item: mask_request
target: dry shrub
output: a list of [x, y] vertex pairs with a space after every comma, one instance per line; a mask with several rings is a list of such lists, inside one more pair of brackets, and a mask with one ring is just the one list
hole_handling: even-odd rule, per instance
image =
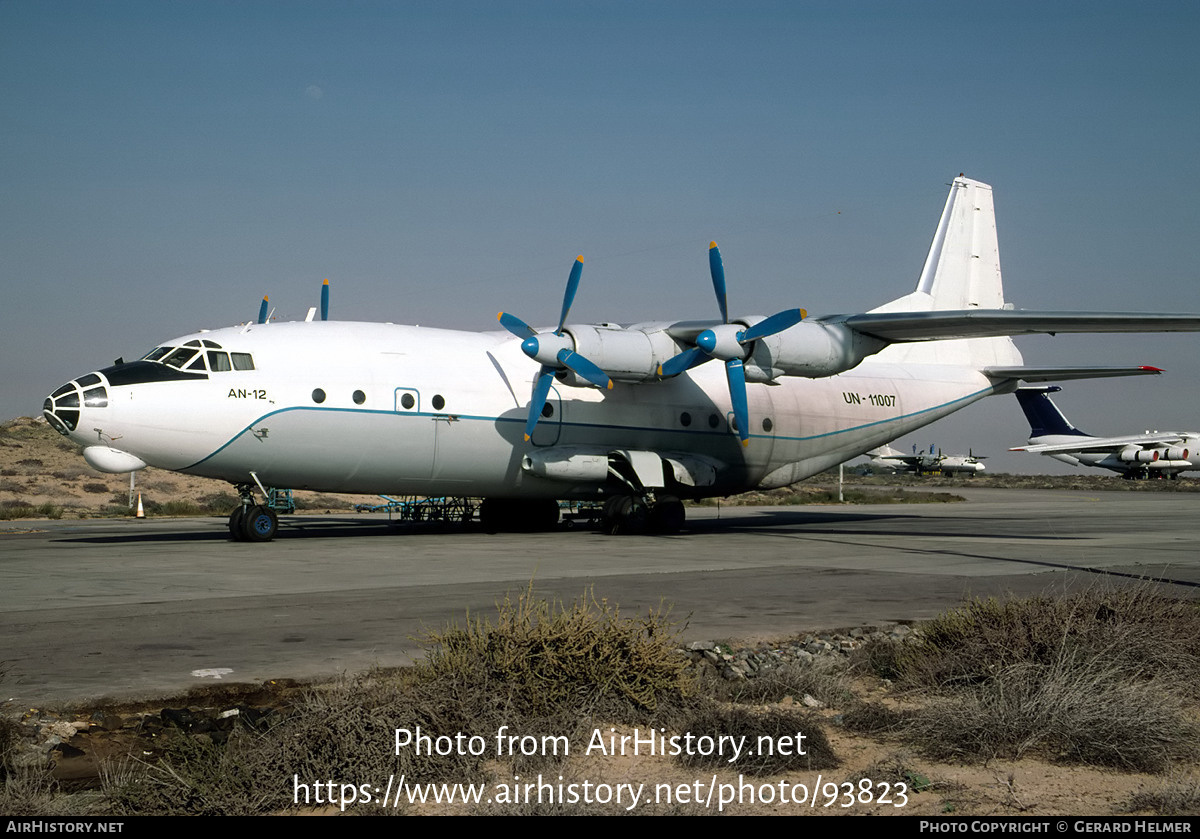
[[876, 702], [859, 702], [842, 714], [842, 725], [848, 730], [859, 734], [874, 735], [899, 734], [905, 731], [916, 712], [911, 710], [898, 710]]
[[[170, 739], [157, 765], [140, 764], [140, 770], [115, 772], [107, 791], [114, 813], [251, 814], [291, 809], [298, 790], [315, 806], [315, 784], [332, 780], [358, 784], [404, 778], [410, 783], [471, 783], [487, 780], [487, 761], [496, 759], [494, 735], [502, 724], [511, 736], [560, 737], [578, 743], [588, 714], [602, 713], [605, 720], [643, 722], [651, 712], [666, 720], [665, 710], [685, 707], [687, 659], [677, 652], [676, 631], [663, 610], [641, 619], [622, 619], [616, 607], [585, 596], [569, 607], [537, 599], [530, 590], [499, 605], [496, 621], [468, 620], [466, 627], [431, 633], [428, 659], [408, 671], [366, 674], [308, 693], [266, 733], [236, 729], [222, 745], [181, 733]], [[552, 770], [556, 777], [566, 756], [543, 750], [513, 762], [515, 774]], [[440, 749], [436, 738], [459, 735], [482, 736], [488, 745], [479, 755], [457, 747]], [[431, 747], [418, 749], [410, 741], [397, 746], [398, 728], [428, 739]], [[359, 801], [346, 812], [384, 812]]]
[[845, 661], [825, 658], [816, 660], [811, 663], [789, 662], [759, 673], [756, 677], [738, 683], [732, 693], [732, 701], [749, 704], [766, 704], [779, 702], [789, 697], [799, 701], [807, 694], [831, 707], [842, 707], [850, 700], [851, 688]]
[[930, 756], [941, 760], [958, 757], [986, 760], [996, 756], [1018, 757], [1033, 751], [1052, 759], [1145, 772], [1162, 772], [1176, 759], [1194, 756], [1197, 732], [1179, 701], [1157, 681], [1132, 679], [1122, 666], [1102, 657], [1064, 649], [1048, 663], [1029, 662], [1010, 665], [983, 684], [954, 697], [935, 699], [909, 722], [907, 734]]
[[1184, 815], [1194, 815], [1200, 812], [1200, 781], [1194, 778], [1180, 777], [1168, 781], [1153, 790], [1141, 790], [1133, 794], [1130, 799], [1122, 809], [1126, 812], [1132, 813], [1149, 811], [1157, 815], [1167, 816]]
[[1065, 650], [1077, 650], [1086, 655], [1103, 654], [1126, 671], [1148, 671], [1194, 693], [1198, 689], [1193, 674], [1200, 670], [1200, 612], [1195, 603], [1163, 597], [1148, 584], [1123, 588], [1093, 587], [1081, 593], [1057, 597], [1044, 596], [1016, 599], [976, 599], [921, 625], [913, 640], [896, 646], [894, 667], [905, 686], [935, 689], [984, 683], [1009, 667], [1024, 663], [1049, 665]]
[[497, 715], [548, 716], [568, 708], [616, 722], [632, 721], [666, 705], [682, 705], [690, 691], [687, 659], [678, 653], [678, 635], [683, 627], [671, 621], [668, 609], [652, 611], [642, 618], [623, 618], [617, 607], [586, 593], [569, 606], [535, 597], [531, 587], [514, 599], [508, 595], [497, 607], [496, 621], [468, 616], [467, 625], [429, 634], [426, 640], [431, 649], [419, 672], [428, 680], [461, 696], [463, 692], [486, 694]]
[[[823, 770], [840, 765], [826, 736], [820, 717], [810, 712], [794, 708], [751, 709], [746, 707], [713, 705], [692, 715], [682, 727], [681, 739], [692, 734], [694, 743], [700, 737], [712, 738], [713, 742], [727, 744], [723, 754], [715, 749], [708, 755], [700, 754], [695, 747], [690, 754], [685, 751], [675, 758], [684, 766], [728, 769], [742, 773], [761, 776], [793, 771]], [[729, 737], [743, 744], [740, 756], [733, 762], [729, 742]], [[686, 748], [686, 740], [680, 739], [681, 747]]]

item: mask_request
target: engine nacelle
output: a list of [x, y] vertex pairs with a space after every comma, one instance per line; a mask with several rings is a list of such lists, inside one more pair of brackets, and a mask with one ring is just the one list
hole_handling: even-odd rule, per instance
[[1189, 449], [1171, 445], [1161, 452], [1161, 458], [1166, 460], [1173, 461], [1187, 460], [1189, 457]]
[[1178, 470], [1180, 471], [1192, 468], [1192, 463], [1188, 460], [1169, 460], [1161, 459], [1153, 463], [1147, 464], [1147, 469], [1156, 471], [1161, 470], [1165, 471], [1170, 470]]
[[841, 324], [828, 324], [805, 321], [777, 334], [757, 340], [746, 363], [747, 379], [757, 380], [760, 375], [769, 380], [784, 375], [820, 378], [834, 375], [854, 368], [865, 359], [887, 346], [888, 342], [859, 333]]
[[[574, 341], [575, 351], [599, 367], [615, 381], [628, 382], [643, 382], [656, 381], [658, 366], [678, 354], [679, 348], [671, 337], [661, 330], [628, 329], [616, 326], [570, 325], [564, 328]], [[566, 384], [591, 385], [569, 372], [563, 380]]]
[[573, 482], [604, 482], [608, 475], [608, 455], [575, 447], [554, 447], [535, 451], [522, 458], [522, 469], [535, 475], [553, 480]]
[[1134, 446], [1127, 446], [1119, 453], [1118, 457], [1122, 462], [1141, 463], [1150, 463], [1159, 460], [1160, 454], [1159, 450], [1152, 450], [1144, 449]]

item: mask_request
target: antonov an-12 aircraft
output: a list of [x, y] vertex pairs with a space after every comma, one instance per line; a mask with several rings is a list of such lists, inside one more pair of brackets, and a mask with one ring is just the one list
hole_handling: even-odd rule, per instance
[[498, 315], [503, 331], [469, 332], [411, 326], [327, 321], [327, 285], [320, 319], [270, 323], [264, 310], [256, 323], [189, 334], [164, 343], [141, 359], [88, 373], [52, 392], [43, 413], [56, 430], [80, 444], [88, 464], [108, 473], [155, 467], [230, 481], [243, 499], [228, 521], [233, 539], [265, 542], [277, 533], [276, 514], [255, 495], [269, 486], [351, 493], [482, 497], [481, 517], [489, 528], [549, 526], [558, 520], [557, 500], [604, 500], [604, 525], [610, 532], [677, 531], [685, 519], [682, 500], [787, 486], [919, 428], [992, 394], [1013, 392], [1020, 383], [1145, 372], [1140, 368], [1027, 368], [1009, 336], [1028, 333], [1200, 331], [1200, 315], [1016, 311], [1003, 298], [991, 186], [960, 176], [954, 180], [915, 291], [864, 314], [811, 316], [795, 308], [766, 317], [729, 315], [723, 263], [715, 243], [709, 247], [710, 271], [720, 319], [633, 324], [567, 324], [583, 265], [581, 256], [571, 271], [557, 328], [533, 329], [511, 313]]
[[885, 446], [865, 452], [873, 466], [902, 473], [906, 472], [918, 475], [935, 474], [953, 475], [962, 474], [970, 476], [985, 471], [985, 465], [981, 462], [986, 457], [973, 455], [973, 451], [966, 456], [958, 455], [943, 455], [940, 450], [931, 445], [928, 452], [918, 452], [914, 444], [913, 454], [908, 455], [889, 446]]

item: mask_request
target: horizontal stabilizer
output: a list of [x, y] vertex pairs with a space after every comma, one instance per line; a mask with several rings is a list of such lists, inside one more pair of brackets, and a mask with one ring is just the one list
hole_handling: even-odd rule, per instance
[[837, 315], [818, 318], [822, 323], [841, 323], [857, 332], [893, 342], [1030, 334], [1200, 331], [1200, 314], [1071, 312], [1051, 312], [969, 309], [965, 310], [906, 312], [879, 312], [850, 315]]
[[1046, 382], [1093, 378], [1116, 377], [1161, 374], [1164, 370], [1150, 366], [1122, 367], [1025, 367], [986, 367], [980, 372], [992, 379], [1011, 379], [1029, 382]]

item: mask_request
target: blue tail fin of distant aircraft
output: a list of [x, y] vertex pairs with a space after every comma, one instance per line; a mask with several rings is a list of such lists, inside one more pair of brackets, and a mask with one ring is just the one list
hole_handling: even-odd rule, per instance
[[1019, 387], [1015, 393], [1031, 427], [1030, 439], [1051, 435], [1074, 436], [1085, 437], [1089, 436], [1072, 425], [1050, 398], [1048, 394], [1062, 390], [1057, 386]]

